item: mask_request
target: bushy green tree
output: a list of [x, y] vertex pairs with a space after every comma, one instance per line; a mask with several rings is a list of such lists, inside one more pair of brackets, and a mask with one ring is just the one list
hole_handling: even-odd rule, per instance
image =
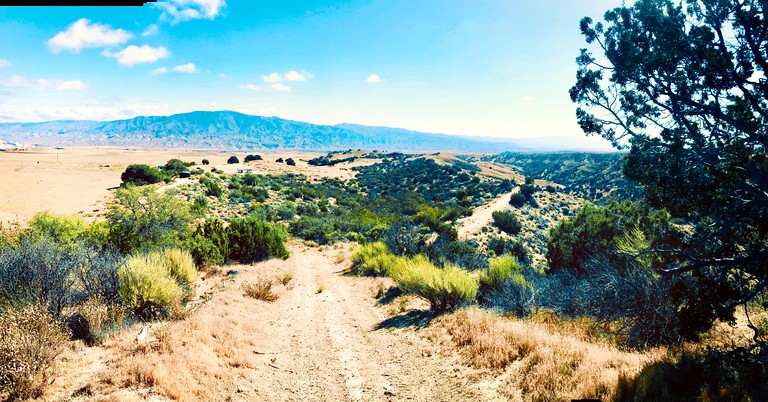
[[239, 159], [236, 156], [232, 155], [234, 156], [230, 156], [227, 161], [228, 164], [236, 164], [240, 163]]
[[509, 234], [517, 234], [522, 230], [522, 225], [519, 221], [516, 215], [513, 211], [493, 211], [492, 216], [494, 225], [503, 231]]
[[588, 49], [582, 49], [578, 62], [577, 82], [570, 90], [571, 99], [580, 105], [577, 111], [578, 122], [585, 133], [604, 137], [618, 147], [630, 147], [623, 172], [643, 186], [646, 198], [653, 206], [667, 208], [673, 216], [685, 222], [688, 230], [684, 246], [658, 247], [656, 253], [674, 256], [674, 261], [661, 268], [664, 274], [681, 274], [681, 309], [692, 309], [699, 318], [690, 322], [691, 327], [705, 328], [716, 318], [731, 319], [735, 307], [764, 292], [768, 284], [768, 90], [764, 77], [768, 68], [768, 25], [765, 18], [767, 2], [755, 0], [639, 0], [632, 5], [606, 11], [604, 24], [585, 17], [581, 22], [581, 31], [589, 45], [600, 54], [596, 56]]
[[182, 201], [169, 192], [159, 193], [153, 188], [147, 187], [130, 187], [118, 189], [115, 194], [115, 200], [110, 204], [107, 216], [110, 226], [110, 235], [113, 243], [124, 253], [129, 253], [135, 250], [158, 248], [176, 245], [191, 232], [191, 224], [193, 219], [189, 204]]
[[121, 179], [124, 185], [128, 184], [141, 185], [153, 184], [170, 179], [170, 176], [166, 173], [156, 168], [143, 164], [132, 164], [127, 167], [125, 171], [121, 175]]
[[[629, 249], [626, 238], [633, 237], [644, 244], [635, 244], [632, 251], [645, 252], [652, 247], [672, 243], [675, 237], [675, 231], [669, 220], [669, 215], [663, 211], [654, 211], [636, 201], [612, 202], [606, 208], [587, 203], [580, 208], [575, 216], [564, 220], [551, 229], [547, 245], [547, 257], [550, 273], [565, 269], [580, 272], [585, 270], [590, 259], [599, 256], [607, 257], [611, 261], [619, 266], [623, 265], [629, 257], [625, 251]], [[655, 260], [651, 262], [658, 267], [660, 262]]]

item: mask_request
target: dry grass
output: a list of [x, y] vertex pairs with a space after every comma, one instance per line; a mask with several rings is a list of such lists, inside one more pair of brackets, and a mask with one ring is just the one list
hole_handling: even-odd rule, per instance
[[620, 376], [635, 376], [646, 364], [662, 360], [665, 350], [653, 350], [646, 353], [637, 353], [622, 351], [608, 344], [594, 343], [548, 330], [541, 324], [500, 317], [474, 308], [456, 312], [438, 319], [438, 328], [443, 328], [453, 343], [472, 366], [506, 372], [509, 389], [519, 389], [524, 400], [545, 401], [583, 398], [610, 399], [615, 392]]
[[288, 285], [294, 277], [289, 273], [283, 273], [277, 276], [277, 280], [284, 286], [288, 286]]
[[279, 298], [279, 295], [272, 291], [273, 282], [272, 278], [262, 275], [257, 278], [256, 282], [246, 282], [241, 285], [244, 292], [244, 295], [252, 298], [269, 302], [273, 302]]

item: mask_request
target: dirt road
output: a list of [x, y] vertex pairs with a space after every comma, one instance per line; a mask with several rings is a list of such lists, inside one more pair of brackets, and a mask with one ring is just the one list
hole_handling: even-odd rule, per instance
[[519, 187], [515, 187], [511, 192], [504, 194], [487, 204], [476, 208], [471, 216], [458, 220], [458, 235], [460, 240], [467, 240], [473, 234], [479, 232], [482, 228], [492, 221], [492, 213], [498, 211], [508, 208], [511, 197], [511, 195], [519, 191]]
[[[264, 328], [263, 340], [261, 360], [249, 378], [242, 378], [245, 388], [253, 387], [253, 393], [240, 393], [235, 400], [326, 400], [349, 401], [372, 400], [476, 400], [480, 394], [465, 385], [444, 358], [437, 356], [433, 345], [410, 329], [375, 329], [388, 318], [383, 309], [374, 307], [373, 293], [375, 286], [371, 280], [341, 276], [338, 272], [342, 266], [334, 264], [328, 257], [307, 249], [302, 251], [296, 250], [287, 262], [296, 276], [294, 289], [286, 294], [261, 319], [269, 325]], [[408, 318], [403, 318], [403, 322], [391, 321], [393, 327], [410, 324]]]
[[[239, 271], [233, 280], [212, 286], [216, 293], [187, 319], [168, 324], [160, 351], [136, 346], [135, 337], [141, 323], [102, 346], [67, 352], [57, 368], [58, 376], [43, 400], [219, 400], [242, 401], [432, 401], [495, 400], [499, 396], [453, 353], [443, 352], [439, 345], [427, 338], [429, 331], [419, 331], [431, 318], [423, 311], [391, 314], [392, 306], [376, 306], [375, 292], [382, 279], [348, 277], [339, 272], [349, 263], [349, 251], [330, 248], [324, 251], [293, 243], [291, 257], [285, 261], [273, 260], [250, 266], [230, 267]], [[243, 297], [242, 285], [264, 275], [275, 276], [289, 272], [293, 277], [287, 287], [276, 285], [280, 298], [272, 303]], [[99, 373], [84, 375], [90, 369]], [[339, 263], [341, 253], [347, 259]]]

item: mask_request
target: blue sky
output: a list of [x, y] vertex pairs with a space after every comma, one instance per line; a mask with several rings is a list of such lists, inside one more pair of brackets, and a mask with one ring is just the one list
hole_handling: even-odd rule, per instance
[[605, 10], [620, 5], [622, 0], [472, 0], [351, 0], [347, 1], [171, 0], [141, 7], [0, 7], [0, 122], [69, 119], [113, 120], [141, 115], [165, 115], [196, 110], [234, 110], [250, 114], [273, 116], [321, 124], [354, 123], [405, 128], [427, 132], [504, 137], [584, 136], [575, 123], [575, 107], [566, 93], [575, 80], [575, 58], [584, 43], [577, 26], [582, 16], [601, 17]]

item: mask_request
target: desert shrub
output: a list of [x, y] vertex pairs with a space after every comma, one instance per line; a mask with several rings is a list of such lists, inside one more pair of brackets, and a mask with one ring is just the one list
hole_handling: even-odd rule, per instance
[[519, 221], [516, 215], [513, 211], [496, 211], [492, 213], [494, 225], [506, 233], [514, 235], [519, 233], [522, 227], [522, 225]]
[[195, 264], [199, 268], [204, 268], [216, 265], [223, 264], [225, 261], [225, 257], [222, 253], [221, 249], [215, 245], [213, 241], [201, 234], [196, 234], [184, 241], [184, 248], [190, 252]]
[[385, 242], [388, 247], [394, 254], [402, 256], [412, 256], [422, 251], [426, 242], [426, 228], [420, 225], [415, 225], [403, 220], [402, 222], [392, 225], [389, 229], [385, 231], [383, 236]]
[[382, 276], [386, 275], [389, 268], [397, 264], [397, 258], [387, 247], [385, 243], [379, 242], [365, 244], [360, 249], [355, 252], [351, 258], [353, 264], [351, 273], [358, 275], [369, 276]]
[[46, 306], [38, 305], [31, 305], [18, 309], [14, 308], [5, 310], [0, 313], [0, 377], [0, 396], [4, 396], [10, 400], [24, 400], [38, 396], [46, 384], [50, 366], [67, 339], [66, 335], [59, 325], [54, 322], [47, 312]]
[[0, 250], [0, 310], [11, 308], [21, 308], [28, 305], [37, 304], [46, 307], [51, 315], [55, 318], [59, 318], [63, 309], [71, 301], [71, 291], [75, 283], [74, 272], [80, 265], [80, 261], [77, 255], [73, 255], [70, 250], [56, 244], [48, 238], [32, 240], [23, 237], [17, 245]]
[[74, 314], [67, 319], [67, 324], [72, 333], [72, 338], [81, 340], [89, 346], [99, 345], [110, 336], [123, 326], [124, 319], [126, 318], [124, 307], [117, 304], [108, 303], [99, 297], [88, 300], [76, 307]]
[[404, 258], [397, 264], [388, 270], [389, 274], [403, 293], [416, 295], [428, 301], [433, 310], [440, 312], [454, 309], [475, 300], [478, 289], [477, 280], [471, 277], [467, 272], [452, 266], [448, 266], [442, 269], [438, 268], [424, 256], [418, 255], [412, 258]]
[[227, 164], [236, 164], [240, 163], [239, 159], [236, 156], [232, 155], [234, 156], [230, 156], [227, 161]]
[[245, 295], [252, 298], [270, 302], [277, 300], [280, 296], [272, 291], [273, 281], [271, 278], [264, 276], [260, 276], [256, 282], [247, 282], [243, 283], [242, 287]]
[[284, 163], [284, 162], [283, 158], [279, 157], [281, 158], [277, 158], [275, 161], [275, 162], [280, 163]]
[[295, 215], [297, 210], [296, 203], [291, 201], [287, 201], [280, 205], [277, 209], [277, 214], [281, 220], [292, 220]]
[[107, 219], [110, 225], [110, 235], [113, 242], [121, 252], [128, 254], [136, 250], [147, 249], [155, 249], [178, 245], [182, 239], [188, 235], [193, 218], [188, 204], [178, 199], [171, 192], [159, 193], [152, 188], [144, 187], [119, 188], [115, 194], [115, 201], [110, 204]]
[[138, 185], [139, 186], [158, 183], [170, 179], [170, 176], [166, 173], [156, 168], [143, 164], [132, 164], [127, 167], [125, 171], [120, 175], [124, 186], [128, 184]]
[[289, 256], [289, 252], [285, 245], [287, 238], [287, 234], [284, 227], [267, 222], [263, 219], [257, 216], [252, 215], [244, 219], [233, 219], [230, 223], [226, 230], [230, 249], [230, 259], [245, 263], [251, 263], [274, 257], [285, 259]]
[[476, 245], [471, 241], [464, 241], [456, 240], [452, 233], [447, 233], [443, 232], [438, 234], [434, 241], [423, 248], [426, 255], [430, 260], [439, 265], [454, 265], [469, 271], [473, 271], [486, 268], [488, 263], [487, 258], [484, 254], [477, 252]]
[[489, 269], [480, 272], [480, 283], [478, 299], [482, 305], [498, 308], [505, 312], [509, 312], [518, 316], [526, 316], [530, 313], [533, 306], [533, 289], [524, 276], [523, 269], [514, 256], [508, 255], [489, 259]]
[[296, 164], [294, 160], [295, 159], [289, 158], [288, 157], [285, 161], [286, 165], [291, 166], [295, 166]]
[[527, 200], [526, 196], [520, 192], [515, 192], [517, 193], [512, 194], [510, 200], [510, 205], [515, 206], [513, 207], [519, 208], [523, 206]]
[[205, 195], [215, 197], [219, 197], [223, 194], [223, 190], [219, 183], [207, 177], [201, 177], [199, 181], [205, 188]]
[[210, 163], [208, 159], [202, 159], [202, 162], [201, 160], [202, 165], [209, 165], [209, 163]]
[[36, 214], [28, 223], [28, 228], [23, 232], [22, 236], [38, 239], [42, 237], [47, 237], [57, 244], [62, 245], [73, 246], [86, 236], [87, 225], [79, 216], [65, 216], [57, 215], [46, 212], [42, 212]]
[[167, 161], [165, 165], [165, 172], [170, 175], [174, 176], [178, 176], [180, 172], [187, 171], [189, 167], [194, 165], [194, 162], [185, 162], [179, 159], [174, 158]]
[[186, 271], [177, 269], [176, 275], [172, 271], [172, 263], [168, 254], [161, 252], [151, 252], [142, 254], [137, 254], [128, 258], [125, 265], [118, 270], [120, 285], [119, 293], [122, 300], [125, 305], [132, 308], [136, 314], [145, 319], [164, 316], [179, 317], [183, 314], [182, 302], [189, 293], [189, 277], [177, 271]]
[[[637, 202], [626, 201], [621, 203], [614, 202], [605, 207], [596, 206], [589, 203], [584, 204], [574, 217], [564, 220], [550, 230], [547, 246], [547, 258], [550, 271], [569, 269], [583, 272], [588, 261], [592, 258], [598, 256], [606, 258], [619, 268], [633, 258], [628, 254], [641, 253], [652, 247], [669, 247], [675, 243], [673, 227], [669, 221], [669, 214], [665, 211], [655, 211]], [[632, 245], [635, 250], [631, 253], [618, 249], [622, 240], [625, 246]], [[636, 237], [630, 244], [624, 239], [627, 235]], [[663, 261], [659, 259], [649, 262], [651, 266]]]
[[193, 282], [199, 277], [192, 256], [188, 251], [177, 249], [166, 249], [161, 252], [160, 257], [165, 263], [172, 278], [183, 287], [190, 287]]
[[493, 251], [496, 256], [500, 256], [504, 254], [509, 254], [515, 256], [518, 261], [525, 262], [530, 260], [530, 252], [522, 242], [518, 240], [507, 239], [497, 236], [490, 236], [488, 242], [487, 248], [489, 251]]
[[297, 205], [296, 212], [302, 216], [316, 216], [320, 214], [320, 209], [315, 202], [304, 202]]
[[198, 194], [194, 199], [194, 201], [190, 208], [193, 213], [197, 216], [204, 216], [207, 212], [209, 204], [209, 200], [206, 196], [202, 194]]
[[564, 317], [592, 317], [604, 323], [621, 323], [621, 329], [616, 333], [627, 346], [640, 347], [675, 343], [681, 340], [681, 332], [680, 314], [671, 296], [674, 283], [657, 277], [652, 270], [639, 268], [627, 269], [617, 267], [607, 260], [593, 259], [588, 263], [586, 272], [577, 272], [566, 270], [544, 275], [531, 274], [528, 278], [536, 290], [536, 306], [552, 310]]
[[246, 162], [262, 160], [263, 158], [259, 155], [250, 154], [246, 156], [244, 160]]
[[78, 251], [80, 265], [74, 271], [74, 277], [76, 282], [74, 295], [72, 299], [74, 303], [90, 299], [97, 299], [118, 301], [119, 293], [119, 278], [117, 273], [118, 267], [124, 263], [124, 256], [113, 248], [102, 248], [81, 244]]

